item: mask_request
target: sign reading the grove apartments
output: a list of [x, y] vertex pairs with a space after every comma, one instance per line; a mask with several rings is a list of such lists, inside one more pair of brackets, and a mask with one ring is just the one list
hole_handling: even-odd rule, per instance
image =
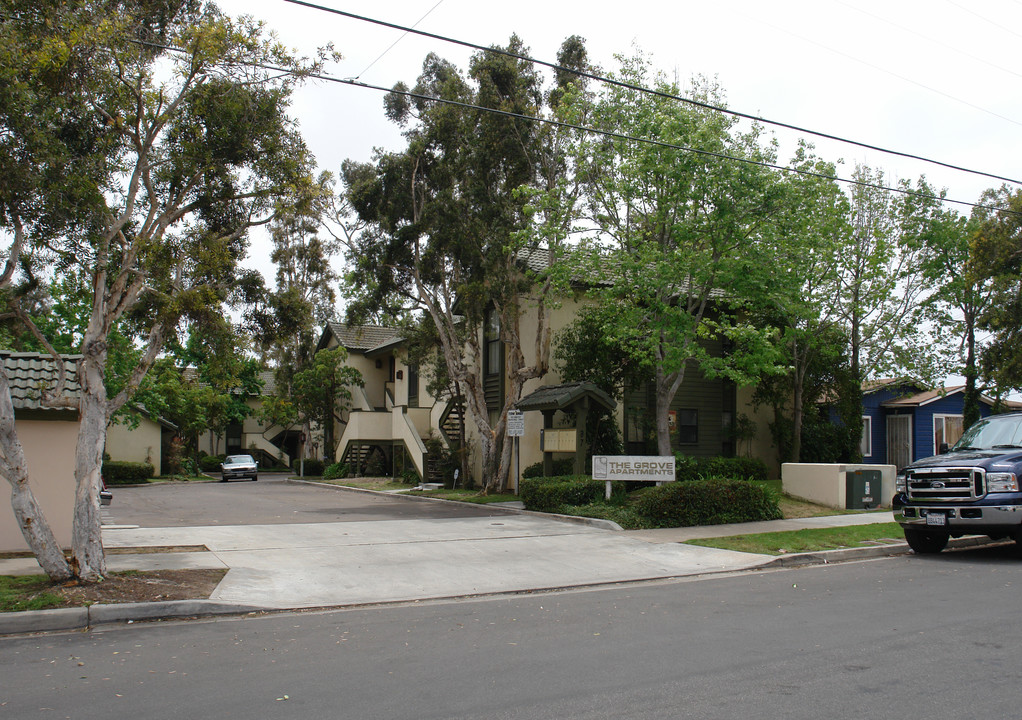
[[636, 481], [671, 482], [675, 480], [675, 458], [671, 456], [593, 456], [593, 472], [592, 476], [594, 480], [618, 481]]

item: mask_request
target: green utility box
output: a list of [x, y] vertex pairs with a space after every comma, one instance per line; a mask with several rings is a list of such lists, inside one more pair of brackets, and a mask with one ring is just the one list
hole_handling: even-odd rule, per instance
[[860, 469], [846, 472], [846, 509], [872, 509], [879, 505], [882, 488], [882, 472], [878, 470], [865, 470]]

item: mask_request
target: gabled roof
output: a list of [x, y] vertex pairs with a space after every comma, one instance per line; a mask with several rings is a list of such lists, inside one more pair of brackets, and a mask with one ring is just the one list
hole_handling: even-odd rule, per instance
[[885, 389], [910, 388], [920, 391], [926, 390], [926, 385], [910, 378], [901, 377], [897, 378], [880, 378], [864, 381], [862, 384], [862, 394], [868, 394]]
[[363, 326], [351, 326], [342, 323], [328, 322], [316, 349], [324, 349], [329, 343], [329, 339], [331, 335], [336, 339], [339, 345], [350, 351], [367, 353], [384, 345], [389, 344], [399, 338], [399, 330], [395, 328], [369, 325]]
[[576, 382], [557, 385], [545, 386], [540, 388], [519, 400], [515, 405], [517, 409], [526, 411], [563, 410], [573, 405], [587, 396], [594, 401], [610, 410], [614, 409], [617, 403], [614, 399], [594, 384], [589, 382]]
[[[41, 401], [43, 390], [54, 389], [59, 377], [58, 368], [52, 355], [39, 353], [23, 352], [5, 352], [0, 352], [7, 376], [14, 408], [24, 410], [65, 411], [71, 409], [66, 407], [53, 408], [43, 405]], [[63, 397], [71, 402], [76, 409], [81, 400], [81, 390], [77, 374], [77, 362], [81, 359], [81, 355], [62, 355], [62, 360], [66, 375]]]
[[[923, 391], [913, 395], [896, 398], [880, 403], [883, 408], [897, 408], [918, 407], [926, 405], [948, 396], [963, 393], [965, 389], [965, 385], [958, 385]], [[980, 401], [989, 406], [993, 406], [997, 403], [993, 398], [980, 394]], [[1005, 406], [1012, 407], [1017, 405], [1010, 401], [1004, 401]]]

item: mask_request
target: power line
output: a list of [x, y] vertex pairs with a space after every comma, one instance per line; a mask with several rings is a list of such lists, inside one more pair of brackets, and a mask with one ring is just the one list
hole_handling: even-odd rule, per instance
[[[626, 141], [656, 146], [736, 162], [862, 187], [880, 190], [918, 198], [1012, 214], [1022, 214], [1005, 208], [964, 201], [910, 190], [852, 179], [746, 158], [676, 144], [649, 138], [643, 138], [562, 121], [476, 105], [460, 101], [426, 95], [408, 90], [402, 90], [369, 84], [353, 79], [338, 78], [320, 73], [308, 73], [305, 77], [433, 102], [466, 109], [479, 111], [529, 122], [534, 122]], [[247, 62], [241, 64], [287, 75], [296, 75], [292, 70], [267, 64]], [[186, 49], [140, 40], [132, 40], [138, 44], [183, 54], [190, 54]]]
[[1020, 73], [989, 61], [981, 57], [965, 51], [959, 47], [947, 43], [919, 32], [912, 28], [893, 21], [889, 19], [850, 4], [841, 0], [832, 0], [837, 4], [859, 13], [878, 20], [899, 30], [913, 35], [934, 44], [1005, 73], [1022, 78], [1022, 73]]
[[373, 85], [358, 81], [317, 74], [310, 76], [317, 79], [369, 89], [416, 99], [499, 115], [515, 119], [545, 124], [626, 141], [650, 145], [731, 161], [754, 165], [766, 168], [863, 187], [891, 192], [903, 195], [949, 203], [975, 208], [1015, 213], [1007, 209], [943, 197], [901, 188], [872, 183], [761, 161], [666, 142], [650, 138], [642, 138], [597, 128], [569, 123], [553, 119], [527, 115], [499, 109], [480, 106], [469, 103], [426, 95], [410, 91]]
[[[776, 30], [845, 58], [861, 64], [872, 69], [889, 75], [895, 78], [989, 115], [1016, 125], [1022, 126], [1021, 122], [958, 97], [946, 92], [917, 81], [888, 69], [829, 46], [823, 43], [804, 36], [770, 22], [760, 19], [760, 22]], [[968, 172], [987, 175], [978, 171], [964, 170]], [[945, 164], [923, 159], [927, 162], [934, 162], [943, 166]], [[944, 167], [954, 167], [948, 165]], [[1020, 182], [1014, 180], [1010, 182]]]
[[[355, 76], [356, 80], [366, 73], [370, 69], [395, 47], [408, 33], [406, 32], [399, 37], [389, 46], [359, 74]], [[438, 7], [445, 0], [438, 0], [438, 2], [423, 15], [419, 19], [412, 27], [415, 28]]]
[[485, 52], [489, 52], [533, 63], [558, 71], [566, 72], [595, 81], [672, 100], [758, 122], [899, 157], [920, 161], [949, 169], [1021, 185], [1021, 180], [963, 167], [909, 153], [889, 149], [794, 125], [728, 109], [665, 92], [627, 83], [591, 73], [561, 66], [554, 63], [510, 52], [404, 26], [320, 5], [304, 0], [284, 0], [289, 3], [409, 33]]

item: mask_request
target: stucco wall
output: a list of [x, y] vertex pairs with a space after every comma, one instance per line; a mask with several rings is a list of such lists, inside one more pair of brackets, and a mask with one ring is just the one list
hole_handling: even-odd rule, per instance
[[133, 462], [148, 462], [152, 464], [157, 476], [162, 475], [161, 454], [161, 426], [157, 423], [148, 418], [142, 417], [137, 427], [133, 429], [128, 425], [122, 423], [112, 424], [108, 427], [107, 434], [106, 451], [109, 455], [111, 460]]
[[[27, 420], [16, 422], [17, 431], [25, 452], [30, 474], [30, 486], [61, 546], [70, 547], [75, 493], [74, 468], [74, 456], [79, 425], [78, 421], [46, 421]], [[5, 483], [6, 501], [0, 504], [0, 552], [24, 551], [28, 549], [14, 516], [9, 499], [9, 484]]]

